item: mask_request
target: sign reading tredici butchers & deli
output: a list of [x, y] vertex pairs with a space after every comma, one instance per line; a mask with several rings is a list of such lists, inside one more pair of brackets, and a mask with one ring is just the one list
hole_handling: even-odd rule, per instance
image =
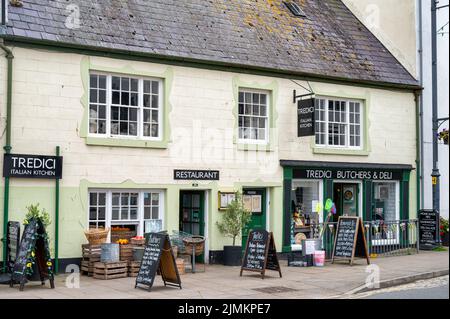
[[357, 169], [299, 169], [294, 171], [294, 178], [311, 179], [336, 179], [351, 180], [355, 179], [364, 180], [402, 180], [402, 172], [389, 170]]
[[57, 179], [62, 179], [62, 166], [63, 158], [59, 156], [26, 155], [12, 154], [4, 154], [3, 177], [28, 178]]
[[219, 171], [211, 170], [174, 170], [174, 179], [177, 180], [219, 180]]

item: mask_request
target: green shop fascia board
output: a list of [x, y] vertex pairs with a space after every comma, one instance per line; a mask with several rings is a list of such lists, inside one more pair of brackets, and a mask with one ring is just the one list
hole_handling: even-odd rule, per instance
[[300, 80], [339, 84], [355, 85], [363, 87], [387, 89], [393, 89], [401, 91], [407, 91], [422, 90], [423, 88], [419, 85], [412, 85], [375, 81], [352, 79], [341, 77], [326, 76], [303, 72], [298, 72], [254, 66], [243, 64], [214, 61], [163, 55], [148, 53], [91, 46], [31, 38], [7, 35], [0, 35], [8, 45], [11, 45], [51, 50], [55, 50], [60, 52], [75, 53], [86, 55], [101, 56], [125, 60], [129, 60], [149, 62], [215, 70], [245, 74], [250, 74]]

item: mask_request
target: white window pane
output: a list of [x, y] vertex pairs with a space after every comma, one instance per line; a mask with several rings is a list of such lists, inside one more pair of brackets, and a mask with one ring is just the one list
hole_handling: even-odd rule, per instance
[[159, 204], [159, 194], [157, 193], [153, 193], [151, 197], [152, 197], [152, 205], [154, 206], [158, 206]]
[[105, 220], [106, 218], [106, 208], [104, 207], [99, 207], [98, 210], [98, 219], [101, 220]]
[[92, 207], [90, 208], [89, 219], [92, 220], [97, 220], [97, 211], [96, 207]]
[[151, 208], [149, 207], [144, 207], [144, 219], [151, 219]]
[[138, 216], [138, 211], [137, 207], [135, 208], [130, 208], [130, 219], [133, 220], [137, 220]]
[[93, 206], [97, 205], [97, 193], [93, 192], [92, 192], [88, 195], [90, 195], [90, 205], [94, 205]]
[[265, 105], [261, 105], [259, 111], [260, 109], [260, 116], [267, 116], [267, 107]]
[[159, 207], [153, 207], [152, 210], [152, 219], [158, 219], [159, 217]]
[[112, 208], [112, 220], [119, 220], [119, 208]]

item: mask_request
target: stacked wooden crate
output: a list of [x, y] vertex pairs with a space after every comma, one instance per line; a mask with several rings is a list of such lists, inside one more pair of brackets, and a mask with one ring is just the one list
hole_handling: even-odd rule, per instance
[[124, 262], [106, 262], [105, 263], [99, 262], [94, 263], [94, 273], [93, 277], [97, 279], [107, 280], [127, 277], [128, 268], [127, 266], [127, 262]]
[[100, 261], [101, 257], [101, 245], [95, 245], [86, 244], [82, 245], [82, 254], [81, 269], [81, 273], [89, 276], [93, 276], [94, 272], [94, 265], [95, 263]]
[[131, 245], [120, 245], [120, 261], [132, 261], [133, 259], [133, 246]]
[[137, 277], [141, 264], [141, 262], [139, 261], [128, 261], [128, 276], [131, 277]]

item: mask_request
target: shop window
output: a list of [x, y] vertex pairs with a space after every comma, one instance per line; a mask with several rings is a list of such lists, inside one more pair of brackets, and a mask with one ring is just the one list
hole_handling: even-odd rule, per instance
[[399, 182], [374, 182], [373, 191], [373, 209], [371, 219], [378, 223], [374, 223], [372, 227], [372, 238], [375, 240], [395, 240], [398, 236], [398, 229], [397, 225], [399, 220], [399, 212], [400, 208], [399, 197]]
[[145, 191], [147, 190], [139, 191], [99, 190], [93, 190], [89, 192], [89, 227], [97, 228], [100, 227], [118, 227], [122, 229], [128, 228], [137, 234], [143, 235], [145, 232], [154, 231], [161, 231], [163, 226], [163, 192], [157, 190]]
[[302, 239], [313, 238], [315, 227], [323, 220], [318, 211], [318, 205], [321, 201], [321, 181], [308, 181], [294, 180], [292, 184], [292, 190], [291, 199], [292, 197], [291, 208], [292, 215], [291, 224], [291, 244], [294, 251], [296, 247], [300, 248], [301, 242]]
[[240, 90], [239, 93], [238, 109], [239, 117], [239, 140], [246, 142], [267, 143], [269, 131], [268, 125], [269, 121], [269, 102], [269, 98], [268, 94], [260, 91]]
[[372, 220], [377, 221], [395, 221], [399, 219], [399, 202], [397, 187], [398, 189], [398, 182], [374, 182], [374, 209], [372, 215]]
[[101, 137], [127, 137], [148, 139], [161, 140], [162, 124], [162, 80], [111, 75], [91, 73], [90, 77], [89, 112], [89, 134]]
[[363, 147], [362, 142], [362, 103], [357, 101], [343, 100], [336, 100], [324, 98], [316, 98], [316, 136], [315, 141], [317, 146], [325, 146], [341, 148], [361, 149]]

